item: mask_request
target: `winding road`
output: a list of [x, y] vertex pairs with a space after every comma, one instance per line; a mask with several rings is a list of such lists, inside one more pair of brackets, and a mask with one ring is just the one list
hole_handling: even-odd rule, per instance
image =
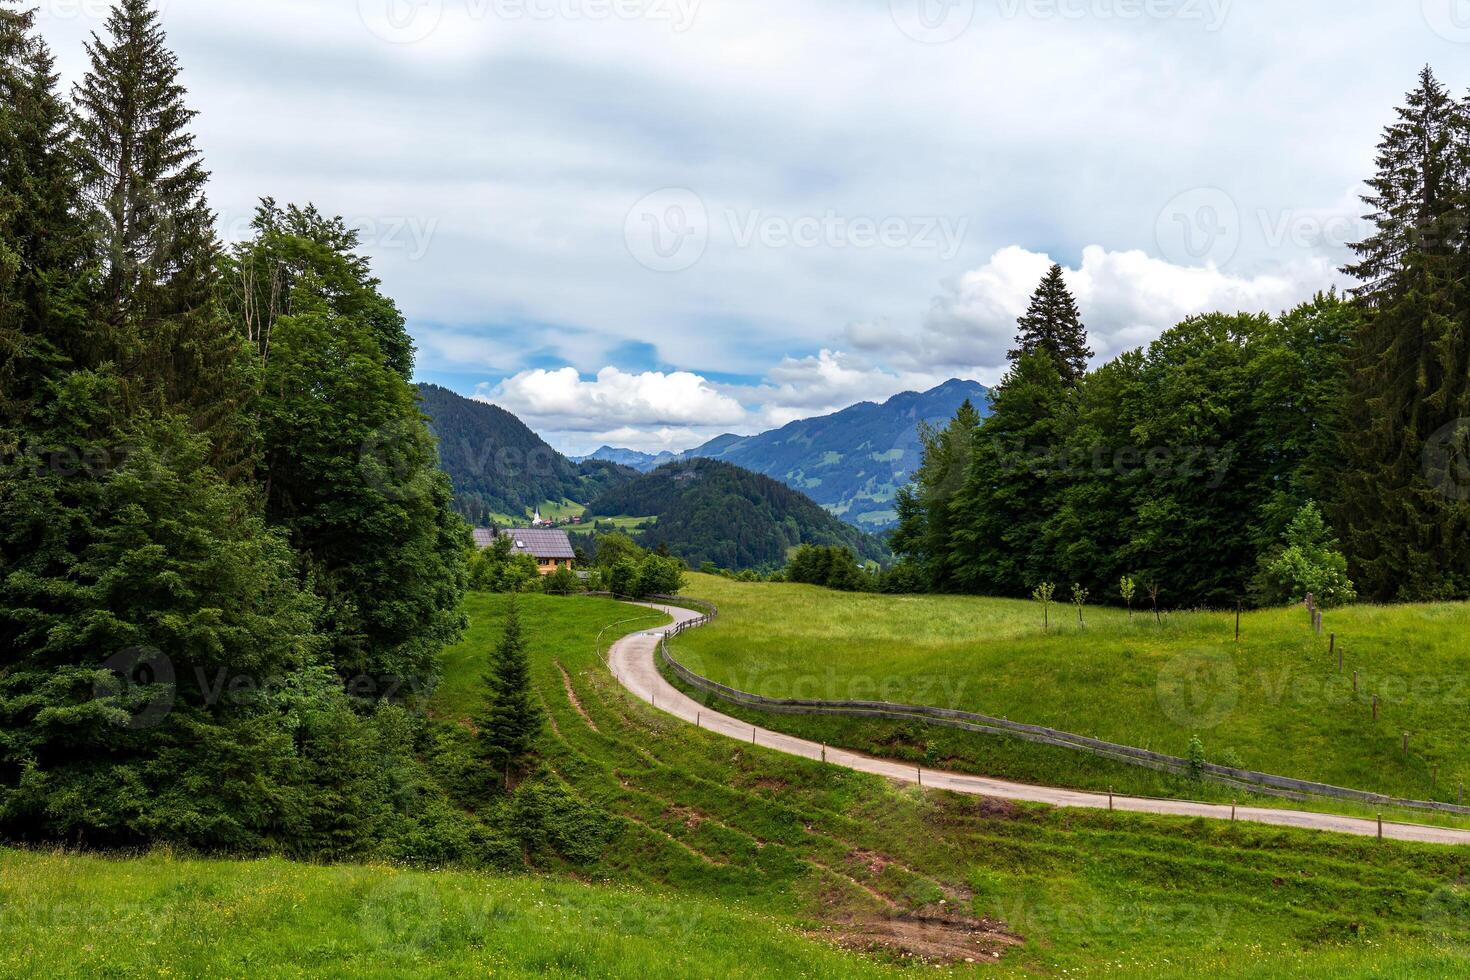
[[[1015, 783], [966, 774], [924, 769], [821, 745], [786, 734], [763, 729], [724, 714], [693, 700], [666, 680], [659, 671], [656, 660], [659, 641], [668, 627], [628, 635], [614, 644], [608, 652], [608, 665], [619, 682], [632, 694], [661, 711], [702, 728], [749, 744], [896, 780], [963, 794], [1070, 807], [1237, 821], [1376, 837], [1380, 831], [1377, 821], [1322, 813], [1268, 808], [1235, 807], [1211, 804], [1125, 797]], [[1382, 836], [1396, 840], [1442, 844], [1470, 844], [1470, 831], [1421, 825], [1383, 822]], [[700, 613], [668, 605], [639, 603], [673, 617], [675, 626], [699, 619]]]

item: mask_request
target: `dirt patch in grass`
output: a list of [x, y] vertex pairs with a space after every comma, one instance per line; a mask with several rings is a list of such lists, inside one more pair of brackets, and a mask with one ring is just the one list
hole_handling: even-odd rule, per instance
[[962, 796], [955, 794], [938, 794], [931, 797], [933, 805], [928, 814], [928, 822], [939, 827], [955, 827], [978, 821], [1015, 821], [1035, 819], [1035, 812], [1013, 801], [999, 798]]
[[754, 781], [752, 785], [752, 789], [763, 790], [773, 792], [780, 792], [789, 788], [789, 783], [782, 779], [770, 777], [764, 777]]
[[676, 805], [671, 805], [665, 815], [678, 819], [690, 830], [695, 830], [710, 818], [689, 807]]
[[555, 664], [562, 678], [566, 694], [571, 705], [583, 719], [592, 731], [600, 733], [600, 730], [585, 709], [575, 691], [569, 674], [558, 660]]
[[1021, 944], [1022, 940], [994, 921], [906, 915], [888, 918], [855, 921], [838, 926], [825, 937], [842, 947], [859, 952], [889, 956], [899, 959], [941, 964], [995, 962], [1008, 950]]

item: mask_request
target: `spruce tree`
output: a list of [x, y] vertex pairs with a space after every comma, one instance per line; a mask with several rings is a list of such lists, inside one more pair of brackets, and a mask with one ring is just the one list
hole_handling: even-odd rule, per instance
[[541, 733], [544, 721], [531, 681], [529, 660], [524, 639], [517, 599], [513, 595], [509, 601], [503, 636], [484, 679], [487, 691], [484, 709], [476, 719], [482, 756], [496, 774], [508, 774], [531, 754]]
[[896, 507], [900, 521], [889, 542], [894, 552], [912, 561], [922, 569], [929, 588], [934, 591], [952, 591], [957, 587], [952, 556], [952, 502], [965, 484], [970, 469], [976, 433], [982, 422], [981, 413], [967, 399], [944, 429], [920, 423], [919, 434], [922, 445], [921, 462], [910, 485], [899, 489]]
[[1025, 351], [993, 394], [992, 414], [976, 429], [967, 477], [948, 508], [950, 561], [955, 581], [963, 591], [1020, 596], [1026, 595], [1049, 574], [1042, 550], [1042, 528], [1053, 512], [1066, 474], [1060, 454], [1071, 415], [1068, 389], [1047, 351]]
[[80, 190], [71, 141], [68, 110], [57, 93], [58, 80], [50, 50], [33, 34], [33, 14], [13, 11], [11, 0], [0, 0], [0, 419], [19, 419], [39, 395], [41, 381], [69, 358], [85, 356], [84, 318], [78, 315], [86, 286], [85, 257], [88, 247], [86, 229], [80, 215]]
[[234, 464], [245, 454], [245, 434], [232, 427], [249, 395], [246, 347], [224, 319], [216, 301], [219, 250], [204, 189], [208, 178], [189, 127], [196, 114], [187, 107], [177, 64], [150, 0], [118, 0], [107, 22], [105, 39], [94, 34], [86, 49], [90, 68], [74, 90], [79, 150], [87, 209], [101, 275], [91, 311], [110, 358], [119, 365], [129, 406], [154, 412], [178, 410], [188, 414], [194, 427], [215, 437], [215, 463]]
[[1470, 531], [1470, 487], [1464, 486], [1465, 420], [1470, 415], [1470, 257], [1466, 236], [1470, 228], [1470, 108], [1455, 101], [1427, 67], [1379, 146], [1378, 171], [1365, 198], [1375, 232], [1355, 247], [1361, 261], [1344, 270], [1363, 281], [1357, 292], [1365, 308], [1365, 321], [1351, 352], [1346, 476], [1334, 514], [1362, 593], [1377, 600], [1470, 596], [1470, 554], [1462, 545]]
[[1044, 278], [1033, 296], [1027, 313], [1018, 320], [1021, 329], [1016, 341], [1017, 349], [1010, 351], [1009, 358], [1017, 363], [1023, 355], [1042, 350], [1051, 356], [1064, 383], [1074, 387], [1085, 373], [1094, 352], [1088, 346], [1086, 329], [1082, 323], [1079, 310], [1064, 280], [1062, 267], [1055, 263]]

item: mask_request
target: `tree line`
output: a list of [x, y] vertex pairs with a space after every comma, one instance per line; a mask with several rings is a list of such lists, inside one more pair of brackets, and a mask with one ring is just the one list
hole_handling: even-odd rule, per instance
[[[121, 0], [86, 48], [88, 69], [67, 97], [30, 12], [0, 0], [0, 837], [126, 847], [156, 841], [224, 851], [522, 863], [514, 838], [539, 814], [579, 805], [539, 783], [534, 804], [494, 806], [494, 788], [460, 763], [476, 756], [469, 732], [428, 722], [420, 708], [437, 680], [437, 653], [462, 634], [468, 538], [410, 380], [415, 354], [400, 311], [381, 291], [348, 226], [310, 207], [260, 202], [249, 240], [228, 248], [217, 239], [177, 61], [147, 0]], [[525, 737], [484, 749], [500, 765], [513, 761]], [[524, 705], [508, 702], [497, 711], [527, 728]], [[499, 671], [501, 688], [519, 682], [515, 661]]]
[[922, 465], [898, 499], [900, 522], [891, 542], [913, 580], [927, 590], [1025, 596], [1043, 584], [1059, 582], [1115, 599], [1124, 577], [1159, 591], [1175, 607], [1299, 601], [1308, 590], [1328, 600], [1408, 601], [1470, 598], [1470, 222], [1470, 97], [1456, 100], [1427, 67], [1383, 137], [1366, 201], [1372, 233], [1354, 248], [1359, 260], [1344, 270], [1362, 283], [1350, 295], [1324, 294], [1278, 316], [1216, 313], [1189, 318], [1143, 349], [1131, 350], [1090, 371], [1086, 329], [1058, 265], [1050, 271], [1034, 296], [987, 419], [967, 403], [945, 427], [925, 429]]

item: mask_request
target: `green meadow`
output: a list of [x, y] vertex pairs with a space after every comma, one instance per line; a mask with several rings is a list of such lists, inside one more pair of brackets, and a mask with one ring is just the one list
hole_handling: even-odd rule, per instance
[[[599, 653], [612, 638], [665, 621], [645, 610], [602, 599], [520, 597], [537, 687], [549, 715], [540, 755], [555, 778], [617, 825], [613, 840], [589, 861], [537, 857], [519, 877], [430, 869], [203, 860], [160, 854], [131, 858], [0, 851], [0, 972], [7, 976], [388, 975], [854, 977], [944, 972], [978, 976], [1261, 977], [1442, 977], [1469, 973], [1470, 855], [1460, 850], [1223, 823], [1023, 806], [930, 792], [742, 745], [675, 721], [626, 695], [608, 674]], [[445, 680], [434, 695], [433, 713], [448, 725], [466, 723], [481, 693], [480, 676], [510, 599], [472, 594], [469, 635], [445, 655]], [[716, 583], [699, 578], [690, 592], [710, 593]]]
[[[1192, 736], [1200, 736], [1210, 761], [1403, 797], [1454, 802], [1470, 774], [1470, 605], [1357, 606], [1326, 612], [1324, 634], [1313, 633], [1306, 610], [1294, 608], [1245, 613], [1237, 643], [1235, 612], [1166, 613], [1158, 622], [1151, 610], [1086, 607], [1080, 624], [1075, 606], [1053, 603], [1044, 629], [1042, 605], [1034, 602], [951, 596], [899, 597], [845, 593], [789, 584], [744, 584], [710, 576], [693, 576], [687, 592], [719, 603], [721, 619], [676, 641], [676, 654], [687, 667], [722, 683], [765, 696], [888, 701], [959, 708], [1184, 757]], [[918, 761], [1039, 782], [1175, 795], [1182, 790], [1172, 778], [1060, 750], [916, 725], [761, 715], [769, 726]]]

